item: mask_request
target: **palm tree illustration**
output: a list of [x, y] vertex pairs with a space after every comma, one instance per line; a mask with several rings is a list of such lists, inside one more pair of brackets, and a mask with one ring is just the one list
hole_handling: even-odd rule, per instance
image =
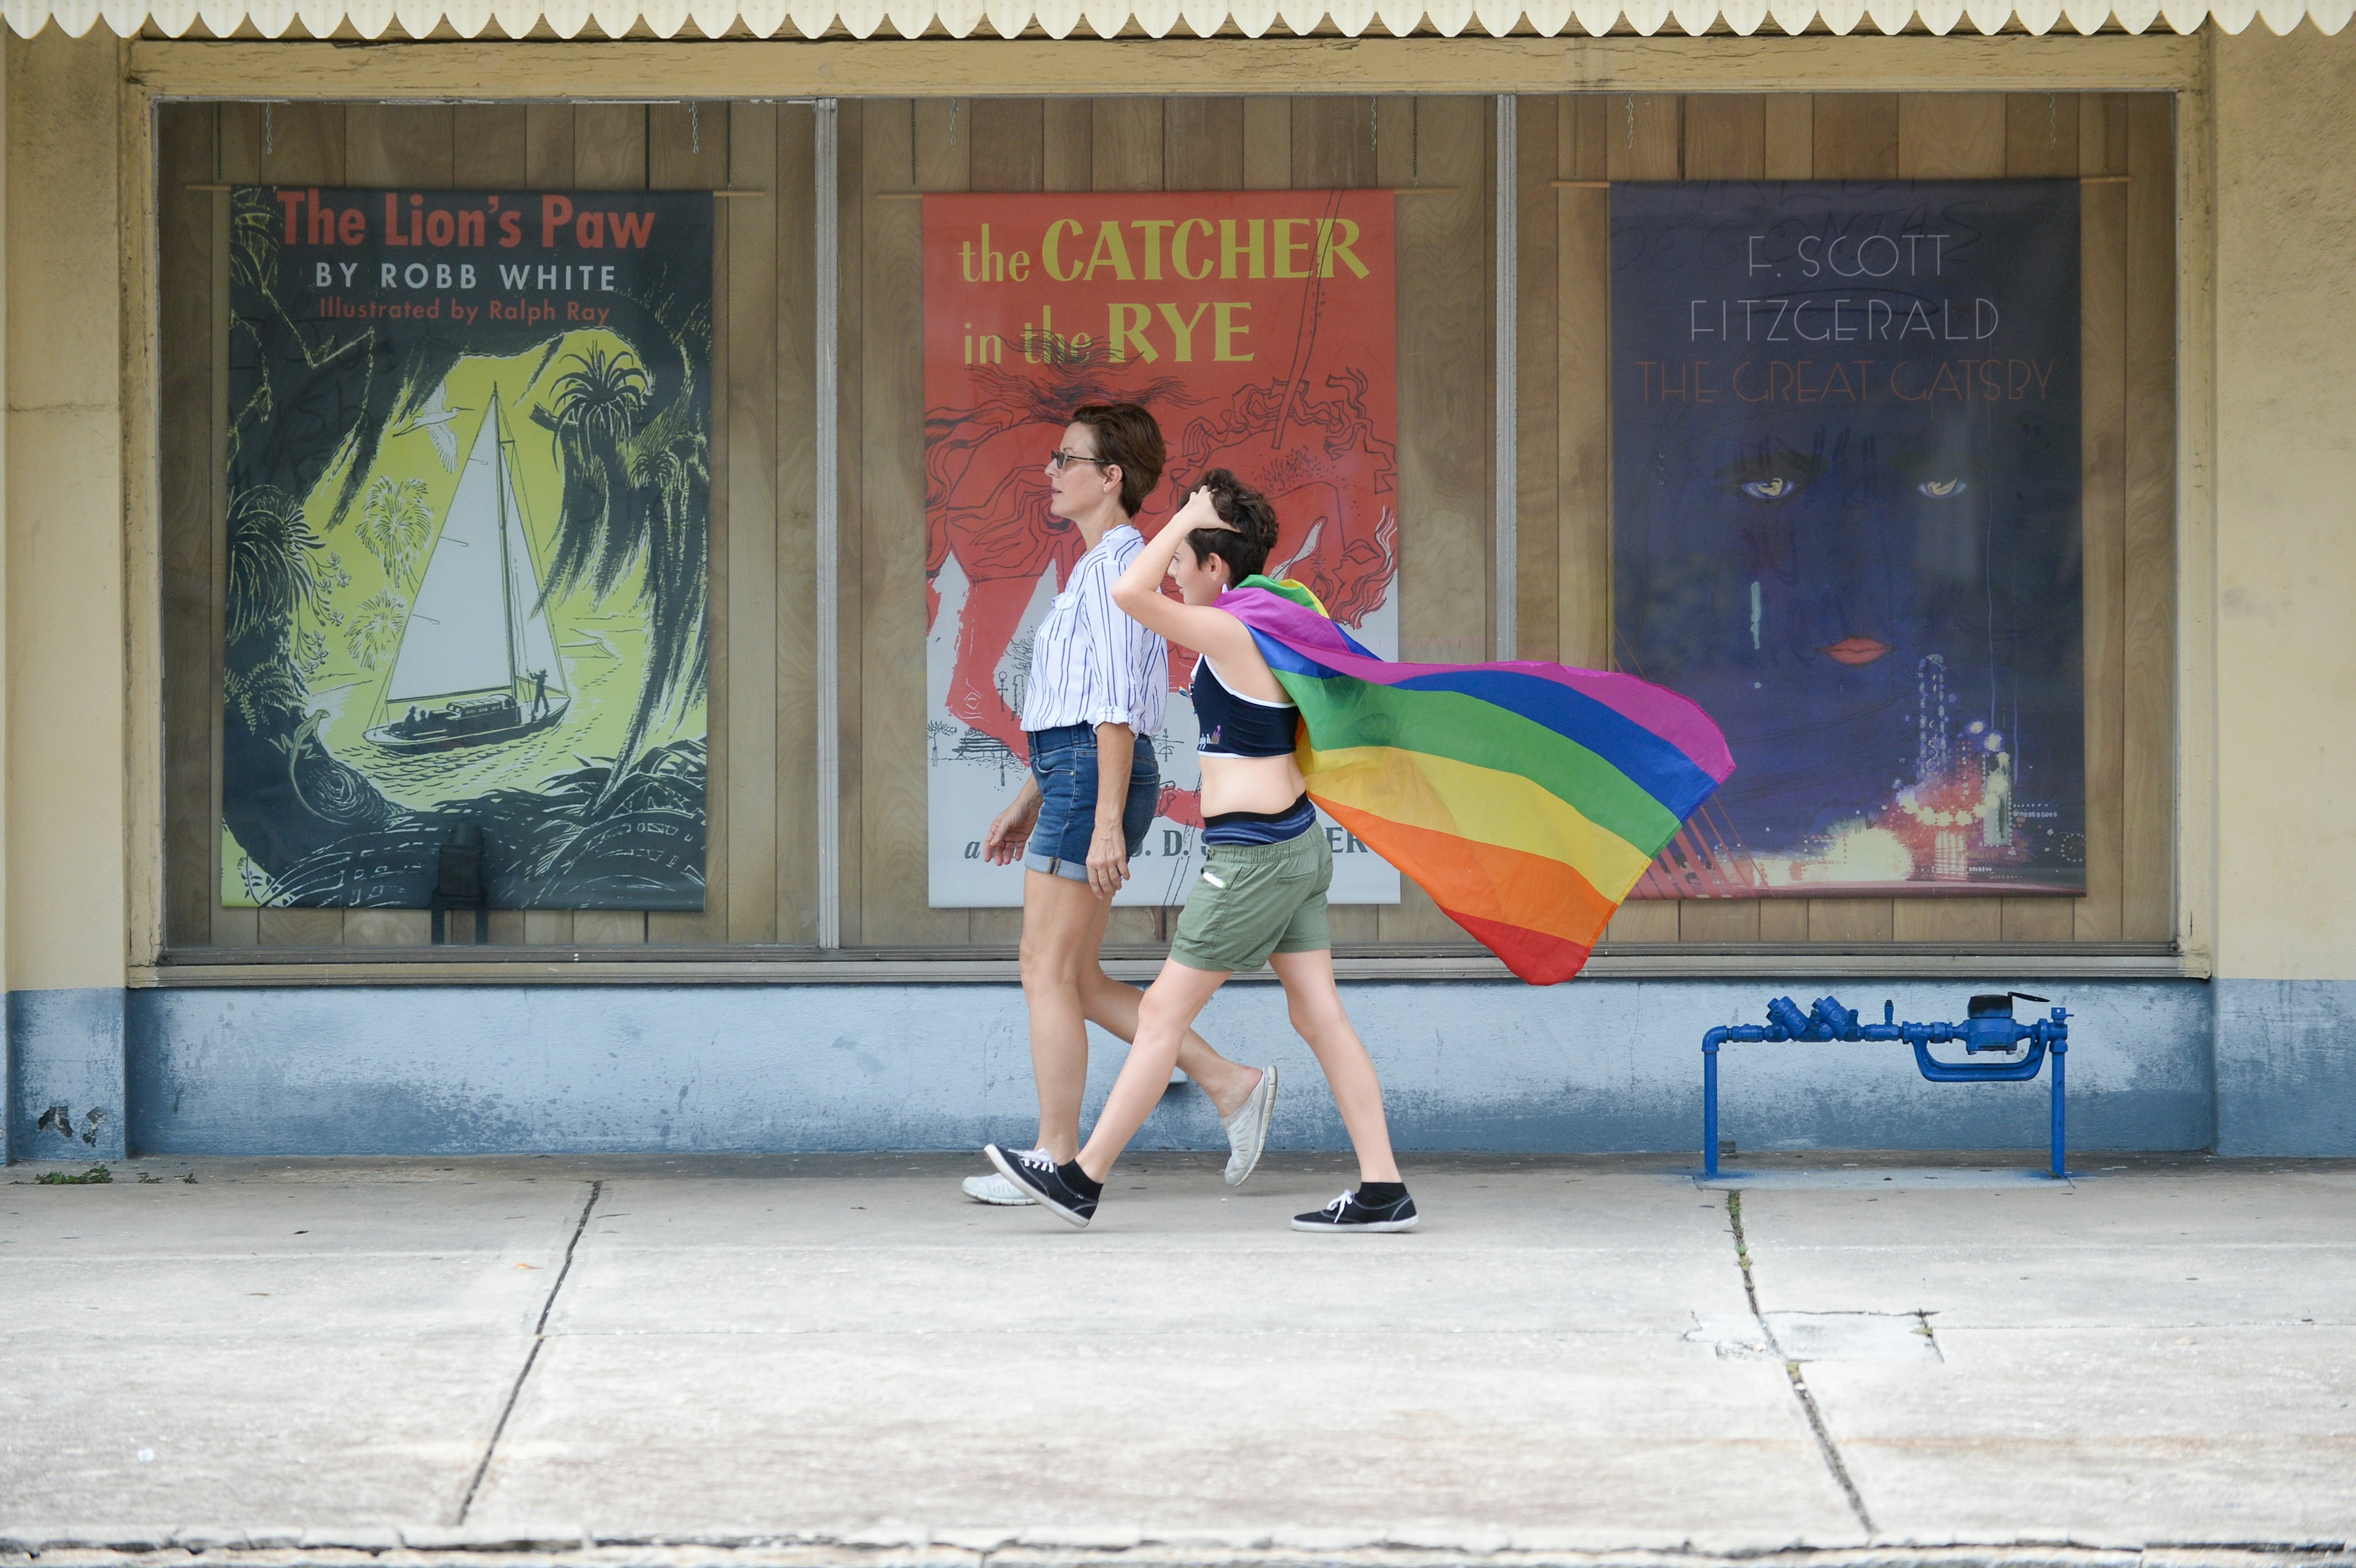
[[630, 768], [656, 716], [675, 698], [691, 702], [703, 692], [709, 670], [705, 629], [707, 544], [698, 500], [709, 482], [708, 440], [685, 397], [675, 398], [650, 419], [645, 418], [654, 392], [651, 376], [634, 356], [594, 347], [567, 357], [568, 368], [554, 380], [550, 405], [534, 415], [553, 429], [562, 483], [556, 547], [541, 599], [544, 605], [585, 582], [601, 603], [641, 560], [645, 563], [638, 597], [647, 617], [647, 664], [626, 734], [599, 798], [609, 797]]
[[370, 485], [364, 503], [359, 531], [363, 542], [380, 560], [390, 584], [414, 592], [422, 551], [433, 522], [426, 482], [413, 476], [379, 475]]
[[320, 539], [310, 527], [300, 500], [267, 485], [238, 496], [230, 519], [227, 571], [227, 689], [252, 724], [264, 709], [300, 710], [305, 702], [307, 671], [303, 667], [301, 610], [319, 610], [330, 583]]
[[380, 589], [352, 613], [346, 633], [346, 645], [352, 656], [366, 668], [373, 670], [398, 647], [406, 609], [404, 602], [389, 589]]

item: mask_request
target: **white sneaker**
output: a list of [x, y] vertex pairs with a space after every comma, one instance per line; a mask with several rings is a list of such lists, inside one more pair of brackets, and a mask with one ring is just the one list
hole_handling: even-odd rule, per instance
[[1278, 1085], [1278, 1068], [1273, 1063], [1263, 1066], [1259, 1082], [1237, 1114], [1222, 1121], [1232, 1149], [1224, 1175], [1227, 1186], [1240, 1186], [1250, 1175], [1261, 1157], [1272, 1118], [1273, 1105]]
[[1001, 1174], [993, 1170], [985, 1175], [968, 1177], [962, 1180], [962, 1189], [966, 1196], [985, 1204], [996, 1206], [1035, 1206], [1036, 1200]]

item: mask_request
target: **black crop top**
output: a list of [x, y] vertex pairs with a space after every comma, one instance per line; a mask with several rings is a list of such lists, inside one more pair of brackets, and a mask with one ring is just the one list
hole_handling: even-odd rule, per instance
[[1198, 752], [1206, 755], [1247, 757], [1285, 756], [1294, 753], [1298, 709], [1290, 703], [1272, 703], [1231, 692], [1219, 677], [1209, 657], [1200, 657], [1190, 692], [1198, 725]]

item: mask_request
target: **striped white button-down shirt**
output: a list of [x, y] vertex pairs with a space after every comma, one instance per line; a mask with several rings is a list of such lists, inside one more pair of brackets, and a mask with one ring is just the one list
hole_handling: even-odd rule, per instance
[[1124, 613], [1114, 603], [1111, 590], [1144, 545], [1142, 535], [1131, 525], [1112, 527], [1076, 565], [1035, 635], [1023, 704], [1022, 725], [1028, 732], [1077, 724], [1128, 723], [1141, 738], [1157, 731], [1162, 723], [1168, 695], [1167, 645], [1163, 638]]

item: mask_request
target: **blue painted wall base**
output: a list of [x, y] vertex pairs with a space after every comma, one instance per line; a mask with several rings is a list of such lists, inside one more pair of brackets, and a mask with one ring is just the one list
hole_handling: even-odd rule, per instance
[[[62, 1083], [115, 997], [128, 1118], [131, 1147], [141, 1153], [230, 1155], [442, 1155], [552, 1152], [972, 1149], [989, 1138], [1029, 1140], [1034, 1115], [1023, 999], [1017, 987], [719, 987], [180, 989], [114, 993], [50, 993], [17, 997], [19, 1083]], [[1700, 1105], [1692, 1044], [1708, 1027], [1756, 1013], [1761, 982], [1586, 981], [1543, 990], [1511, 983], [1365, 983], [1344, 995], [1384, 1075], [1397, 1144], [1406, 1150], [1613, 1152], [1695, 1150]], [[1879, 1047], [1757, 1046], [1730, 1068], [1726, 1135], [1743, 1147], [2037, 1147], [2048, 1134], [2042, 1084], [1931, 1085]], [[2210, 987], [2197, 982], [2047, 982], [2036, 987], [2072, 1009], [2072, 1141], [2094, 1148], [2196, 1149], [2213, 1137]], [[1272, 1142], [1280, 1148], [1340, 1149], [1346, 1142], [1312, 1059], [1288, 1025], [1279, 988], [1239, 982], [1215, 998], [1201, 1028], [1235, 1059], [1287, 1068]], [[1222, 1147], [1216, 1119], [1199, 1093], [1181, 1085], [1145, 1129], [1141, 1147]], [[2006, 983], [1997, 974], [1973, 984], [1847, 985], [1859, 1003], [1890, 997], [1909, 1015], [1954, 1014], [1969, 991]], [[31, 1136], [35, 1096], [15, 1100], [19, 1158], [99, 1156], [102, 1145]], [[1108, 1091], [1123, 1048], [1097, 1035], [1092, 1095]], [[95, 1091], [66, 1095], [79, 1117]]]
[[5, 1116], [7, 1159], [102, 1160], [124, 1157], [129, 1123], [126, 1062], [127, 994], [118, 988], [18, 991], [7, 997]]
[[2227, 1155], [2356, 1156], [2356, 982], [2225, 979], [2215, 982], [2217, 1112], [2216, 1151]]
[[[1016, 987], [496, 987], [17, 992], [6, 999], [5, 1143], [11, 1159], [107, 1159], [125, 1153], [285, 1155], [972, 1148], [987, 1138], [1027, 1138], [1033, 1112], [1022, 997]], [[1711, 1025], [1751, 1019], [1770, 982], [1583, 980], [1557, 988], [1456, 982], [1353, 984], [1344, 994], [1384, 1074], [1398, 1146], [1412, 1150], [1693, 1151], [1700, 1108], [1692, 1043]], [[2200, 1149], [2235, 1155], [2356, 1157], [2356, 982], [2068, 982], [2047, 979], [2028, 987], [2072, 1008], [2071, 1141], [2084, 1148]], [[1874, 1047], [1759, 1045], [1728, 1061], [1725, 1136], [1744, 1150], [1815, 1147], [2036, 1147], [2047, 1134], [2040, 1084], [1931, 1085]], [[1285, 1063], [1289, 1083], [1274, 1129], [1277, 1147], [1339, 1148], [1344, 1140], [1312, 1058], [1290, 1029], [1274, 986], [1239, 982], [1213, 1002], [1204, 1032], [1237, 1060]], [[1902, 1015], [1949, 1017], [1971, 991], [2007, 984], [1996, 973], [1966, 982], [1842, 983], [1853, 1006], [1894, 999]], [[1221, 1141], [1207, 1104], [1183, 1085], [1145, 1129], [1145, 1147], [1212, 1147]], [[1122, 1048], [1097, 1036], [1094, 1093], [1108, 1090]]]

